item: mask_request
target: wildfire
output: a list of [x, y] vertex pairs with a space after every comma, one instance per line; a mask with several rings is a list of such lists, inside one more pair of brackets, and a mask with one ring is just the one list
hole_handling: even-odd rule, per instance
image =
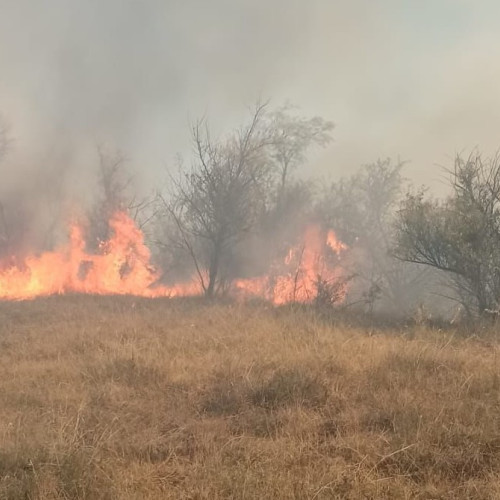
[[[97, 253], [88, 252], [83, 230], [77, 223], [70, 226], [68, 243], [52, 251], [29, 256], [19, 261], [13, 258], [0, 262], [0, 300], [21, 300], [48, 295], [70, 293], [134, 295], [148, 297], [197, 295], [202, 292], [197, 280], [170, 286], [158, 285], [160, 274], [151, 264], [151, 253], [144, 241], [144, 235], [131, 218], [124, 212], [116, 212], [109, 222], [111, 237], [100, 244]], [[305, 232], [302, 243], [289, 251], [283, 263], [267, 276], [235, 281], [234, 290], [241, 296], [256, 296], [264, 298], [278, 305], [290, 302], [310, 302], [317, 295], [319, 278], [324, 282], [340, 281], [341, 275], [338, 261], [346, 246], [338, 240], [332, 230], [325, 235], [319, 226], [312, 226]]]
[[[339, 241], [333, 231], [328, 232], [325, 239], [324, 233], [318, 225], [314, 225], [307, 228], [300, 244], [290, 250], [284, 260], [283, 266], [275, 272], [267, 276], [235, 281], [235, 287], [243, 296], [251, 296], [262, 297], [278, 305], [294, 302], [307, 303], [312, 302], [318, 293], [318, 287], [320, 282], [332, 287], [337, 286], [336, 294], [339, 301], [344, 299], [346, 292], [342, 277], [343, 272], [338, 263], [343, 251], [347, 249], [346, 245]], [[331, 254], [326, 253], [329, 247]]]
[[150, 252], [144, 242], [144, 235], [132, 219], [125, 212], [116, 212], [108, 223], [112, 234], [110, 239], [100, 244], [99, 253], [95, 254], [88, 253], [85, 249], [86, 245], [82, 228], [74, 223], [70, 228], [69, 243], [56, 250], [26, 257], [22, 262], [0, 263], [0, 299], [18, 300], [69, 292], [93, 294], [127, 294], [146, 297], [173, 296], [195, 291], [196, 287], [192, 285], [175, 287], [155, 286], [160, 274], [150, 265]]
[[329, 230], [327, 236], [327, 240], [326, 242], [328, 246], [332, 249], [335, 254], [339, 255], [344, 251], [348, 249], [347, 245], [344, 244], [344, 243], [337, 239], [337, 237], [334, 231], [333, 230]]

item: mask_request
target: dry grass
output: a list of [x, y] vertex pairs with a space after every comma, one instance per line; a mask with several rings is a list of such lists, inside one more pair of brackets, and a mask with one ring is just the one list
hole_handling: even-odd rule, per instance
[[418, 498], [427, 499], [500, 498], [500, 371], [495, 340], [471, 339], [418, 327], [410, 331], [368, 332], [346, 327], [330, 326], [308, 311], [276, 311], [260, 306], [208, 305], [197, 301], [139, 300], [128, 298], [60, 297], [29, 302], [0, 304], [0, 498], [5, 499], [244, 499]]

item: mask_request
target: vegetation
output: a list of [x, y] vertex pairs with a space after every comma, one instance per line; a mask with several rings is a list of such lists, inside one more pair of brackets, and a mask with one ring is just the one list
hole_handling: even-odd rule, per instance
[[212, 297], [222, 292], [234, 276], [234, 267], [242, 248], [251, 236], [263, 229], [265, 221], [274, 220], [273, 229], [277, 228], [285, 204], [291, 171], [305, 161], [306, 151], [313, 145], [325, 146], [331, 139], [330, 132], [334, 125], [318, 117], [306, 119], [289, 114], [291, 109], [286, 106], [272, 111], [266, 103], [257, 103], [252, 112], [249, 122], [225, 137], [218, 139], [213, 139], [207, 120], [201, 120], [192, 127], [192, 141], [194, 153], [194, 160], [190, 168], [181, 167], [178, 177], [171, 178], [168, 192], [159, 194], [161, 204], [158, 213], [158, 226], [168, 226], [166, 242], [161, 246], [172, 252], [180, 251], [189, 257], [202, 289], [207, 297]]
[[460, 332], [419, 325], [381, 330], [349, 326], [348, 319], [331, 321], [309, 308], [270, 308], [264, 305], [211, 304], [198, 300], [151, 300], [126, 297], [61, 296], [28, 302], [0, 303], [0, 499], [186, 499], [245, 498], [304, 499], [351, 498], [494, 499], [500, 496], [500, 370], [497, 357], [498, 341], [486, 331], [466, 338]]
[[407, 185], [402, 173], [405, 163], [387, 158], [364, 166], [350, 176], [331, 183], [321, 194], [317, 203], [317, 210], [327, 226], [334, 228], [340, 239], [358, 252], [359, 256], [352, 261], [350, 272], [357, 277], [357, 285], [359, 292], [358, 300], [366, 302], [370, 309], [382, 304], [386, 310], [394, 314], [409, 314], [426, 295], [422, 285], [429, 275], [421, 267], [396, 260], [392, 254], [396, 215], [404, 196]]
[[458, 155], [455, 161], [454, 169], [449, 172], [452, 194], [445, 201], [427, 200], [422, 192], [408, 195], [399, 214], [397, 225], [397, 253], [403, 260], [432, 267], [446, 274], [455, 297], [460, 301], [470, 314], [476, 313], [483, 314], [487, 312], [497, 314], [499, 310], [500, 284], [499, 264], [500, 260], [500, 156], [485, 159], [479, 152], [475, 152], [465, 159]]
[[[93, 195], [82, 209], [86, 216], [87, 250], [97, 250], [110, 235], [109, 219], [116, 210], [126, 210], [145, 232], [154, 258], [154, 265], [162, 270], [161, 281], [171, 285], [196, 283], [188, 290], [200, 290], [208, 297], [223, 296], [246, 278], [268, 276], [272, 283], [281, 262], [290, 262], [291, 249], [306, 247], [303, 238], [308, 228], [315, 227], [326, 235], [330, 229], [349, 249], [335, 264], [340, 272], [327, 279], [324, 272], [317, 276], [317, 295], [310, 302], [334, 305], [345, 297], [343, 285], [348, 284], [347, 303], [369, 312], [382, 311], [409, 318], [417, 310], [444, 317], [454, 315], [449, 302], [459, 302], [470, 320], [500, 314], [500, 155], [486, 158], [477, 150], [468, 157], [457, 156], [449, 173], [450, 195], [442, 200], [428, 197], [425, 188], [414, 190], [403, 177], [404, 162], [384, 159], [365, 165], [347, 177], [327, 183], [310, 178], [297, 180], [293, 172], [306, 165], [311, 149], [327, 146], [331, 141], [334, 124], [319, 117], [302, 117], [289, 105], [273, 108], [267, 103], [256, 103], [246, 124], [215, 138], [206, 118], [196, 122], [191, 129], [193, 152], [187, 164], [180, 162], [178, 175], [170, 176], [168, 185], [149, 196], [138, 197], [134, 180], [123, 155], [100, 148]], [[13, 265], [23, 268], [25, 256], [57, 247], [63, 238], [62, 228], [70, 216], [69, 204], [65, 200], [64, 172], [58, 169], [44, 170], [21, 189], [2, 192], [0, 203], [0, 259], [3, 270]], [[0, 160], [4, 160], [11, 142], [8, 128], [0, 122]], [[444, 293], [443, 282], [449, 289]]]
[[[89, 250], [97, 250], [109, 236], [109, 219], [116, 210], [126, 210], [144, 231], [154, 257], [154, 265], [162, 270], [160, 281], [173, 285], [198, 282], [200, 290], [208, 297], [223, 296], [240, 280], [268, 276], [290, 257], [291, 248], [305, 248], [303, 237], [313, 225], [326, 234], [331, 229], [349, 249], [337, 264], [340, 271], [336, 279], [317, 276], [317, 295], [312, 302], [334, 305], [343, 297], [343, 285], [348, 282], [347, 303], [368, 312], [381, 311], [408, 318], [417, 310], [448, 317], [456, 312], [455, 302], [461, 304], [469, 319], [499, 314], [500, 289], [500, 164], [499, 155], [485, 159], [478, 150], [466, 158], [458, 156], [449, 174], [451, 194], [443, 200], [428, 198], [425, 189], [413, 190], [403, 176], [404, 163], [387, 158], [365, 165], [347, 177], [326, 183], [313, 178], [297, 179], [293, 173], [305, 166], [311, 149], [328, 146], [332, 139], [333, 123], [318, 117], [302, 117], [290, 104], [273, 108], [267, 103], [256, 103], [246, 124], [216, 138], [206, 119], [197, 121], [191, 129], [192, 155], [186, 163], [180, 161], [178, 174], [170, 176], [167, 186], [148, 196], [138, 196], [134, 180], [123, 155], [100, 148], [93, 195], [82, 210], [87, 213], [86, 232]], [[4, 268], [14, 264], [21, 266], [24, 255], [54, 248], [60, 243], [62, 227], [68, 216], [63, 171], [45, 171], [19, 192], [14, 190], [3, 193], [0, 202], [0, 259]], [[10, 145], [8, 128], [0, 123], [0, 161]], [[451, 291], [443, 292], [443, 281]]]

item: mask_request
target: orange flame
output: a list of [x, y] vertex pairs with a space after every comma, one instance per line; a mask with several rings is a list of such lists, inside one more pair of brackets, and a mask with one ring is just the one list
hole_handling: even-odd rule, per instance
[[[262, 297], [278, 305], [294, 302], [307, 303], [312, 302], [317, 294], [318, 280], [322, 280], [327, 283], [341, 283], [343, 273], [337, 262], [341, 257], [342, 252], [346, 250], [347, 246], [338, 240], [333, 230], [328, 232], [325, 241], [324, 234], [319, 226], [314, 225], [307, 228], [300, 245], [290, 249], [284, 261], [284, 269], [274, 275], [235, 281], [235, 287], [240, 295]], [[329, 247], [334, 258], [329, 258], [325, 251]], [[346, 293], [345, 287], [341, 286], [341, 294], [343, 298]]]
[[[158, 285], [160, 274], [150, 263], [151, 253], [144, 241], [144, 235], [131, 218], [125, 212], [116, 212], [109, 222], [112, 237], [100, 244], [98, 253], [87, 252], [82, 228], [76, 224], [71, 225], [68, 243], [53, 251], [28, 256], [19, 263], [14, 257], [8, 261], [0, 261], [0, 300], [20, 300], [62, 293], [114, 294], [150, 297], [171, 296], [189, 296], [201, 294], [201, 287], [196, 279], [171, 286]], [[318, 278], [326, 280], [338, 280], [341, 276], [338, 260], [346, 247], [331, 230], [326, 236], [319, 226], [312, 226], [306, 230], [302, 243], [289, 251], [284, 261], [272, 275], [234, 281], [234, 289], [239, 296], [256, 296], [269, 300], [278, 305], [290, 302], [311, 302], [316, 295]]]
[[108, 222], [113, 236], [107, 241], [101, 242], [99, 254], [90, 254], [85, 251], [85, 243], [81, 227], [75, 224], [71, 225], [69, 243], [55, 251], [29, 256], [20, 264], [0, 264], [0, 299], [27, 299], [36, 297], [70, 292], [100, 294], [128, 294], [149, 297], [181, 295], [198, 291], [196, 284], [182, 285], [176, 287], [154, 286], [160, 275], [150, 264], [150, 252], [144, 242], [144, 236], [133, 220], [125, 212], [116, 212]]
[[337, 237], [334, 231], [333, 230], [329, 230], [327, 236], [327, 245], [338, 255], [339, 255], [348, 248], [344, 243], [337, 239]]

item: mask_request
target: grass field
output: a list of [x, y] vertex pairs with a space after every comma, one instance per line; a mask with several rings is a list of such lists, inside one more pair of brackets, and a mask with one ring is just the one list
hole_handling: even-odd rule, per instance
[[260, 305], [207, 304], [194, 300], [175, 301], [73, 296], [42, 299], [30, 302], [0, 303], [0, 499], [318, 499], [345, 498], [500, 499], [500, 368], [496, 341], [483, 337], [466, 338], [456, 333], [420, 327], [379, 331], [350, 327], [343, 322], [326, 321], [310, 310], [274, 309]]

